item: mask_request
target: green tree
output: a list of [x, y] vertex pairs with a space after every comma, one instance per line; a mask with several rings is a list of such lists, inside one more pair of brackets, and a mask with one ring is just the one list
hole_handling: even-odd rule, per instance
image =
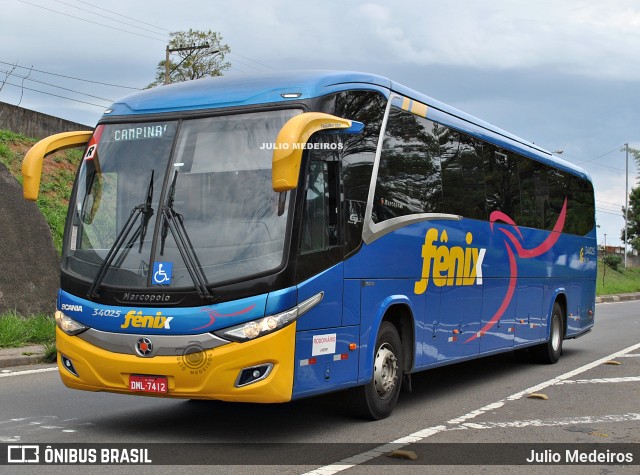
[[[629, 153], [635, 161], [637, 166], [639, 170], [640, 168], [640, 149], [637, 149], [629, 147], [628, 149]], [[640, 175], [637, 176], [638, 181], [640, 181]], [[621, 151], [626, 151], [626, 148], [622, 148]]]
[[[627, 242], [631, 245], [633, 249], [640, 250], [640, 186], [632, 188], [629, 196], [628, 209], [628, 215]], [[621, 232], [621, 239], [624, 243], [624, 226]], [[624, 207], [622, 207], [623, 214], [624, 216]]]
[[[211, 30], [204, 31], [189, 29], [188, 31], [174, 32], [170, 34], [171, 38], [168, 45], [169, 50], [180, 50], [172, 52], [169, 58], [169, 83], [188, 81], [209, 76], [221, 76], [224, 71], [230, 68], [231, 64], [225, 60], [225, 56], [230, 53], [230, 47], [226, 44], [222, 44], [222, 36], [218, 33]], [[155, 81], [148, 85], [148, 89], [165, 83], [166, 59], [162, 59], [157, 65]]]
[[[640, 251], [640, 185], [633, 188], [632, 189], [629, 196], [628, 207], [628, 214], [627, 241], [632, 247], [632, 248]], [[640, 150], [632, 148], [629, 148], [629, 152], [635, 160], [638, 167], [640, 168]], [[624, 226], [621, 232], [621, 239], [624, 243]], [[626, 209], [622, 206], [623, 217]], [[637, 178], [640, 182], [640, 177]]]

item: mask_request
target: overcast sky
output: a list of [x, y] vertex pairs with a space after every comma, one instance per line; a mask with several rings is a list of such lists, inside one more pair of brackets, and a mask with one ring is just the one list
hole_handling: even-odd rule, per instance
[[[133, 88], [142, 88], [153, 80], [157, 63], [163, 59], [169, 31], [194, 29], [219, 31], [230, 48], [232, 68], [226, 75], [243, 75], [258, 71], [297, 69], [344, 69], [378, 73], [481, 118], [552, 151], [563, 150], [562, 157], [585, 168], [595, 181], [599, 241], [607, 234], [607, 244], [620, 244], [619, 235], [624, 223], [620, 209], [625, 197], [625, 154], [619, 151], [625, 142], [640, 149], [640, 0], [535, 0], [460, 0], [448, 2], [430, 0], [362, 1], [241, 0], [227, 1], [197, 0], [0, 0], [0, 71], [17, 66], [0, 92], [1, 101], [94, 126], [108, 103], [130, 93], [129, 89], [64, 78], [34, 70]], [[636, 185], [636, 165], [630, 161], [629, 186]], [[7, 74], [0, 72], [0, 86]]]

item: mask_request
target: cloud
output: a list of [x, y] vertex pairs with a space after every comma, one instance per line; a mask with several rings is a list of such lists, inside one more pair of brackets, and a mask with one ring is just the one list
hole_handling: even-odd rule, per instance
[[494, 0], [490, 6], [469, 0], [459, 0], [454, 7], [445, 2], [427, 1], [418, 3], [406, 0], [398, 0], [391, 5], [374, 2], [340, 4], [342, 14], [329, 18], [322, 12], [313, 12], [314, 21], [302, 31], [287, 26], [276, 33], [281, 36], [296, 32], [296, 41], [284, 41], [290, 48], [303, 55], [299, 48], [307, 48], [309, 36], [317, 39], [313, 53], [340, 54], [354, 60], [365, 56], [374, 61], [423, 65], [467, 66], [476, 68], [505, 70], [521, 68], [539, 68], [549, 72], [574, 73], [597, 77], [640, 79], [640, 64], [629, 64], [628, 59], [635, 56], [640, 39], [640, 6], [628, 0], [615, 0], [586, 4], [581, 1], [558, 2], [554, 0], [543, 0], [536, 2], [515, 2], [508, 0]]

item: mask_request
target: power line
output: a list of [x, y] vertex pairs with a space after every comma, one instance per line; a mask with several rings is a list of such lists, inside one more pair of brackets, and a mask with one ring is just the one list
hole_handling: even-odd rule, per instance
[[620, 211], [615, 211], [603, 208], [597, 207], [596, 206], [596, 211], [599, 213], [604, 213], [606, 214], [620, 217], [624, 219], [624, 214]]
[[94, 12], [90, 10], [58, 0], [54, 0], [55, 2], [74, 8], [78, 9], [96, 16], [129, 26], [156, 34], [165, 36], [169, 36], [168, 35], [146, 28], [139, 26], [117, 19], [111, 18], [99, 13]]
[[614, 167], [606, 165], [604, 165], [596, 163], [590, 163], [589, 166], [595, 166], [608, 169], [611, 170], [622, 172], [624, 173], [626, 171], [623, 169]]
[[270, 66], [260, 62], [247, 57], [233, 51], [231, 51], [230, 54], [234, 54], [248, 60], [258, 64], [267, 68], [275, 71], [277, 69]]
[[[169, 29], [148, 23], [126, 15], [103, 8], [91, 3], [81, 0], [74, 0], [74, 1], [91, 6], [97, 9], [122, 17], [126, 18], [135, 22], [140, 23], [171, 33]], [[235, 55], [268, 69], [275, 71], [277, 69], [266, 64], [243, 55], [234, 51], [230, 51], [229, 55]], [[257, 70], [261, 69], [236, 59], [239, 63]], [[148, 31], [151, 31], [144, 28], [135, 26], [125, 22], [120, 22], [128, 25]], [[59, 0], [54, 0], [60, 3], [74, 7], [79, 8]], [[241, 72], [246, 72], [237, 68]], [[117, 19], [112, 21], [118, 21]], [[89, 12], [94, 14], [93, 12]]]
[[622, 206], [619, 207], [610, 205], [604, 205], [600, 204], [600, 208], [599, 209], [605, 210], [613, 212], [622, 212]]
[[620, 207], [624, 206], [622, 204], [614, 203], [609, 202], [600, 200], [594, 200], [597, 202], [603, 203], [615, 206], [620, 206]]
[[[237, 59], [233, 60], [243, 65], [244, 66], [254, 69], [258, 71], [262, 71], [263, 69], [257, 67], [242, 61], [241, 61]], [[233, 52], [229, 53], [232, 54], [233, 54]]]
[[4, 80], [4, 84], [7, 85], [43, 94], [68, 100], [86, 104], [97, 107], [103, 109], [108, 106], [103, 105], [99, 105], [94, 103], [89, 102], [71, 98], [43, 91], [14, 84]]
[[248, 72], [243, 70], [243, 69], [236, 67], [238, 66], [231, 65], [230, 68], [231, 69], [235, 70], [243, 74], [249, 74]]
[[619, 215], [623, 217], [624, 217], [624, 214], [619, 210], [614, 210], [609, 208], [605, 208], [599, 207], [597, 209], [604, 212], [610, 213], [615, 215]]
[[164, 42], [167, 41], [162, 39], [138, 33], [108, 25], [72, 15], [52, 9], [39, 5], [31, 3], [25, 0], [17, 0], [17, 1], [52, 12], [72, 18], [82, 21], [101, 26], [115, 30], [146, 38]]
[[71, 89], [49, 83], [28, 77], [29, 76], [22, 76], [15, 74], [14, 75], [11, 71], [1, 70], [0, 69], [0, 73], [3, 73], [7, 75], [7, 77], [13, 76], [21, 79], [34, 82], [48, 86], [60, 89], [82, 95], [101, 100], [111, 103], [115, 101], [114, 100], [92, 95]]
[[1, 61], [0, 60], [0, 64], [3, 64], [22, 69], [28, 69], [32, 71], [55, 76], [62, 77], [67, 79], [71, 79], [84, 82], [97, 84], [127, 89], [136, 90], [141, 90], [138, 88], [108, 83], [85, 79], [54, 73], [33, 68], [29, 68], [12, 63]]
[[624, 216], [621, 212], [617, 213], [609, 211], [604, 210], [596, 207], [596, 211], [606, 214], [618, 216], [622, 218], [624, 218]]
[[[25, 0], [17, 0], [20, 2], [78, 20], [130, 34], [159, 41], [167, 42], [166, 33], [155, 32], [151, 30], [125, 22], [108, 17], [79, 7], [60, 0], [53, 0], [58, 3], [87, 12], [91, 14], [135, 28], [150, 32], [157, 35], [161, 35], [165, 37], [164, 39], [153, 37], [102, 23], [93, 21], [39, 5]], [[155, 25], [106, 9], [85, 1], [79, 0], [75, 1], [109, 13], [132, 20], [132, 21], [150, 26], [170, 33], [168, 29]], [[66, 78], [110, 86], [137, 90], [141, 89], [131, 87], [105, 83], [77, 78], [34, 69], [34, 71]], [[229, 53], [241, 57], [249, 61], [268, 69], [275, 70], [275, 68], [233, 51]], [[236, 59], [233, 61], [261, 72], [260, 68], [248, 63]], [[248, 74], [248, 72], [232, 64], [231, 68], [244, 74]], [[8, 63], [0, 61], [0, 63], [7, 64], [12, 64]]]
[[120, 13], [114, 12], [88, 2], [80, 0], [74, 0], [77, 2], [85, 4], [93, 7], [97, 9], [123, 17], [134, 21], [140, 23], [165, 31], [169, 33], [171, 32], [171, 30], [139, 20], [135, 19], [136, 18], [129, 17]]
[[583, 161], [576, 164], [577, 165], [582, 165], [580, 164], [591, 162], [598, 159], [610, 154], [616, 151], [620, 151], [620, 147], [623, 147], [621, 146], [620, 146], [615, 149], [609, 151], [605, 153], [594, 158]]
[[[154, 32], [148, 29], [104, 16], [59, 0], [53, 0], [59, 3], [105, 18], [111, 21], [114, 21], [155, 34], [164, 36], [164, 39], [157, 38], [123, 29], [110, 25], [100, 23], [49, 8], [23, 0], [17, 0], [20, 2], [82, 21], [139, 36], [165, 42], [168, 40], [166, 33]], [[147, 23], [125, 15], [99, 7], [91, 3], [80, 0], [74, 0], [76, 1], [124, 18], [159, 29], [170, 32], [168, 29]], [[232, 51], [229, 53], [238, 56], [247, 60], [260, 65], [271, 70], [277, 69], [236, 52]], [[261, 69], [257, 67], [235, 59], [237, 61], [246, 66], [260, 71]], [[244, 72], [240, 68], [238, 71]]]

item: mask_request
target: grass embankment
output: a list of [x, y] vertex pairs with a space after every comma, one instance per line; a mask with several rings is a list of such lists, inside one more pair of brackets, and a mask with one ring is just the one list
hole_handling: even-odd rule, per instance
[[611, 295], [634, 292], [640, 292], [640, 268], [630, 268], [625, 269], [621, 266], [617, 271], [599, 262], [598, 269], [598, 276], [596, 284], [596, 295]]
[[[49, 226], [52, 234], [54, 245], [60, 256], [68, 204], [77, 167], [81, 159], [82, 152], [78, 150], [69, 150], [56, 153], [46, 158], [43, 165], [40, 193], [37, 205]], [[55, 345], [54, 340], [55, 324], [51, 315], [32, 315], [26, 316], [18, 315], [14, 312], [8, 312], [0, 315], [0, 348], [17, 347], [32, 344], [41, 344], [45, 346], [46, 357], [50, 360], [55, 359]], [[18, 181], [22, 183], [21, 167], [23, 157], [36, 140], [5, 130], [0, 130], [0, 161]]]
[[[56, 152], [44, 159], [39, 199], [37, 201], [37, 205], [50, 227], [55, 247], [60, 255], [68, 205], [77, 168], [83, 153], [78, 149]], [[21, 166], [23, 157], [36, 140], [5, 130], [0, 130], [0, 161], [21, 184], [22, 182]]]
[[45, 347], [45, 361], [54, 361], [56, 356], [55, 343], [55, 324], [52, 316], [40, 314], [23, 317], [11, 311], [0, 316], [0, 348], [8, 348], [39, 344]]

